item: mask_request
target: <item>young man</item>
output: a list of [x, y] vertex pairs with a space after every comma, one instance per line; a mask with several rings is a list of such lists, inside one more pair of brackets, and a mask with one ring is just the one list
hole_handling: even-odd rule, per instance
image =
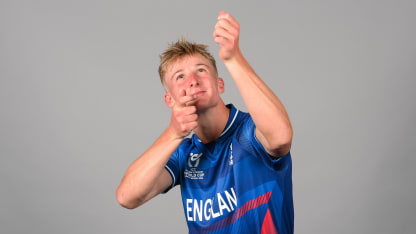
[[[228, 13], [220, 12], [213, 36], [216, 43], [220, 45], [219, 56], [227, 68], [240, 91], [248, 110], [249, 114], [239, 111], [231, 104], [226, 106], [219, 95], [224, 92], [224, 80], [218, 76], [214, 58], [207, 52], [206, 46], [181, 40], [170, 46], [162, 55], [159, 71], [161, 80], [166, 90], [165, 104], [172, 109], [170, 125], [148, 150], [141, 155], [127, 170], [117, 191], [118, 202], [124, 207], [132, 209], [137, 207], [159, 194], [166, 192], [176, 185], [180, 184], [185, 214], [190, 233], [293, 233], [292, 171], [290, 149], [292, 138], [292, 128], [287, 114], [281, 102], [258, 76], [244, 58], [239, 48], [239, 23]], [[191, 131], [195, 131], [191, 138], [185, 138]]]

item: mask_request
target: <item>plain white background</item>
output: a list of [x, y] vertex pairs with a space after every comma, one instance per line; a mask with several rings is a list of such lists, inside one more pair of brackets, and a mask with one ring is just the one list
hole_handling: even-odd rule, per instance
[[170, 111], [163, 102], [163, 90], [157, 74], [159, 55], [169, 43], [182, 36], [210, 46], [210, 50], [217, 59], [220, 75], [225, 79], [226, 89], [223, 99], [245, 111], [245, 106], [233, 82], [218, 56], [218, 47], [213, 40], [212, 35], [218, 12], [222, 10], [231, 12], [241, 24], [240, 47], [248, 61], [282, 101], [290, 116], [294, 129], [294, 137], [292, 146], [295, 217], [295, 233], [414, 233], [416, 212], [415, 156], [416, 120], [415, 90], [416, 84], [416, 2], [402, 0], [358, 1], [153, 1], [145, 3], [141, 1], [15, 1], [1, 0], [0, 8], [0, 233], [186, 233], [187, 229], [178, 187], [137, 209], [127, 211], [116, 203], [115, 191], [127, 167], [148, 148], [169, 124]]

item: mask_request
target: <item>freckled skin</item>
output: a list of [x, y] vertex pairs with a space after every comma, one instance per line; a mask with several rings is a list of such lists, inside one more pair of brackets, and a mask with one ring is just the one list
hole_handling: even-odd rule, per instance
[[196, 99], [193, 104], [196, 106], [199, 113], [218, 104], [220, 99], [220, 94], [224, 92], [224, 83], [222, 79], [218, 77], [214, 68], [207, 59], [197, 53], [196, 55], [187, 56], [180, 59], [171, 66], [168, 67], [165, 77], [165, 85], [167, 92], [164, 98], [173, 99], [174, 103], [179, 100], [181, 91], [185, 91], [185, 96], [191, 96], [198, 92], [200, 93], [193, 97]]

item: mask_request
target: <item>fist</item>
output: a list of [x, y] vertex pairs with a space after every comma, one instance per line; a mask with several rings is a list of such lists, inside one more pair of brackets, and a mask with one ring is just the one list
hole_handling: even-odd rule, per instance
[[192, 130], [196, 128], [198, 125], [197, 119], [198, 121], [197, 109], [195, 105], [196, 101], [196, 97], [187, 96], [184, 89], [180, 93], [179, 100], [172, 106], [171, 126], [178, 138], [184, 138], [190, 134]]
[[213, 34], [215, 42], [220, 45], [219, 56], [221, 60], [225, 61], [229, 60], [235, 56], [239, 52], [239, 33], [240, 27], [238, 22], [230, 14], [226, 12], [220, 11], [218, 16], [216, 26], [215, 24], [215, 29]]

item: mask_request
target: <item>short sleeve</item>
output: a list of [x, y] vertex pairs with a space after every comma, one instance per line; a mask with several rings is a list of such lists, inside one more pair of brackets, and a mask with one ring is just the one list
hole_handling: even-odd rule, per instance
[[255, 135], [256, 126], [250, 116], [243, 121], [238, 137], [239, 142], [243, 147], [244, 149], [262, 160], [267, 165], [275, 170], [280, 170], [287, 166], [291, 161], [290, 150], [286, 155], [279, 157], [274, 157], [267, 153], [267, 152], [261, 143], [260, 143]]
[[180, 169], [179, 164], [179, 157], [178, 148], [171, 156], [166, 165], [165, 164], [165, 169], [167, 170], [170, 175], [172, 179], [172, 184], [163, 192], [161, 193], [166, 193], [175, 186], [179, 184], [179, 174]]

